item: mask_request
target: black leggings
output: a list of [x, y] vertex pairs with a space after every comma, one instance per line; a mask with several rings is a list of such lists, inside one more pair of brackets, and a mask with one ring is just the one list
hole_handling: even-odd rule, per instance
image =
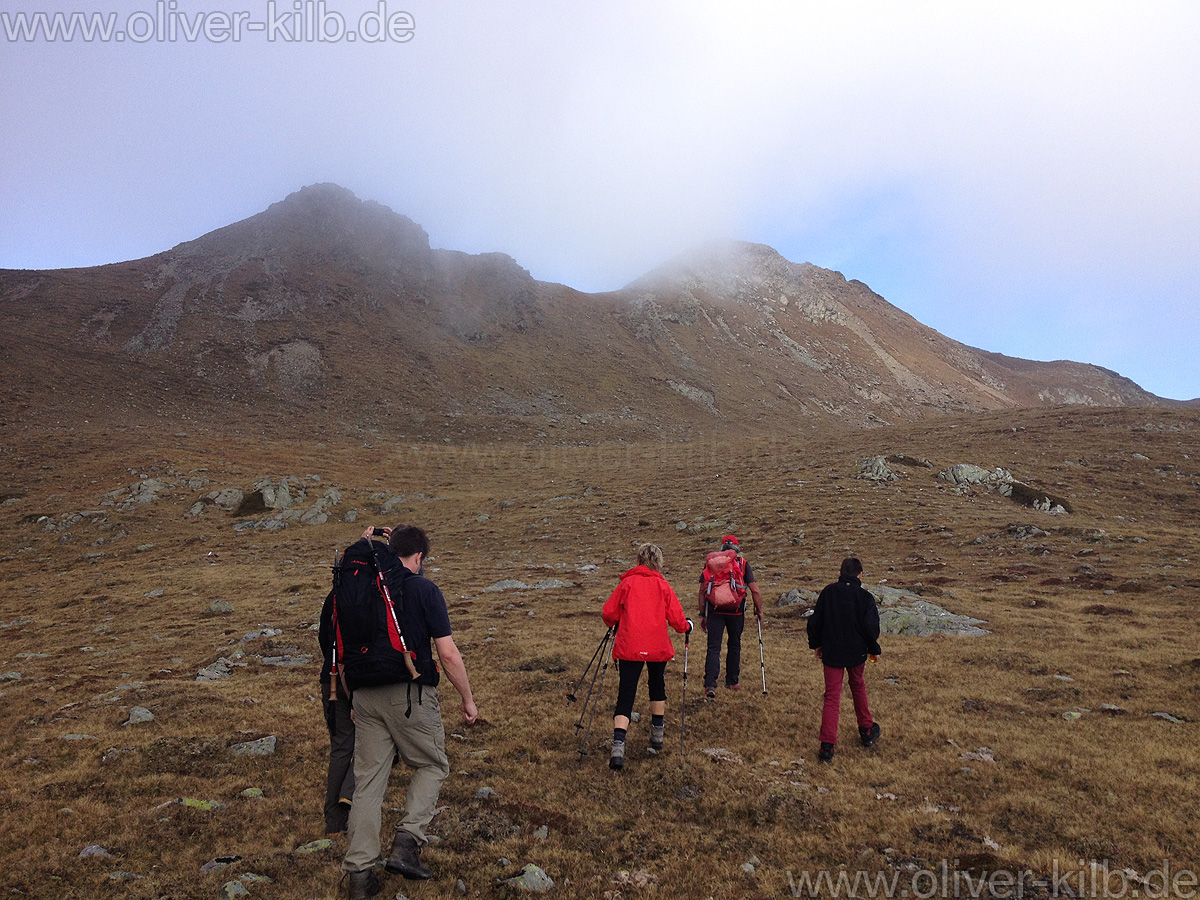
[[652, 662], [617, 660], [619, 679], [619, 687], [614, 716], [631, 716], [643, 665], [647, 667], [649, 696], [650, 701], [666, 701], [665, 675], [666, 661]]

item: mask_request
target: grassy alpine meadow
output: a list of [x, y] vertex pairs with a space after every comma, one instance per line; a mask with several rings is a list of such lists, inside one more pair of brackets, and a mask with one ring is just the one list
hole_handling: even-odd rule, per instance
[[[555, 882], [549, 896], [567, 898], [868, 896], [1115, 896], [1195, 896], [1200, 844], [1195, 812], [1200, 639], [1200, 425], [1194, 411], [1067, 409], [998, 414], [901, 427], [670, 444], [520, 445], [389, 444], [386, 435], [317, 443], [148, 429], [42, 431], [5, 425], [0, 452], [0, 805], [5, 829], [0, 866], [2, 896], [45, 898], [334, 898], [344, 840], [324, 844], [322, 808], [328, 742], [319, 702], [316, 624], [335, 550], [353, 542], [367, 524], [419, 524], [434, 543], [426, 571], [443, 589], [480, 709], [480, 723], [463, 726], [452, 686], [441, 686], [451, 770], [424, 858], [435, 874], [427, 883], [386, 877], [383, 898], [514, 897], [505, 880], [536, 864]], [[764, 596], [762, 655], [753, 618], [743, 634], [741, 689], [703, 699], [704, 635], [697, 630], [669, 666], [666, 747], [650, 753], [644, 677], [623, 772], [607, 769], [617, 671], [590, 663], [606, 634], [599, 609], [645, 540], [664, 548], [665, 574], [693, 619], [702, 557], [728, 532], [737, 534]], [[833, 763], [816, 761], [823, 675], [806, 642], [806, 603], [778, 605], [789, 590], [820, 591], [848, 554], [863, 559], [867, 589], [899, 588], [952, 613], [980, 619], [987, 635], [882, 636], [883, 656], [867, 668], [868, 693], [883, 734], [875, 748], [861, 748], [847, 691]], [[986, 485], [955, 486], [937, 474], [960, 463], [1007, 470], [1033, 492], [1067, 502], [1059, 515], [1024, 506]], [[407, 773], [397, 765], [384, 814], [386, 834], [402, 801]], [[896, 480], [859, 478], [864, 459], [888, 456]]]

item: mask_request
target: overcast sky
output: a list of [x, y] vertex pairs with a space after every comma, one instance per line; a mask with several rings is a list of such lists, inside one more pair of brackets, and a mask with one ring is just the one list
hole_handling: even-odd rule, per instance
[[[303, 20], [317, 21], [317, 0], [68, 0], [5, 0], [0, 22], [0, 268], [50, 268], [91, 265], [147, 256], [260, 211], [303, 185], [331, 180], [408, 216], [427, 229], [434, 247], [508, 253], [535, 276], [589, 291], [614, 290], [695, 243], [723, 236], [769, 244], [789, 259], [829, 267], [862, 282], [925, 324], [972, 346], [1032, 360], [1072, 359], [1111, 368], [1155, 393], [1177, 399], [1200, 398], [1200, 2], [807, 2], [395, 0], [325, 0], [324, 41], [309, 40]], [[67, 41], [20, 33], [16, 14], [58, 11], [113, 16], [113, 35]], [[377, 41], [381, 19], [394, 32]]]

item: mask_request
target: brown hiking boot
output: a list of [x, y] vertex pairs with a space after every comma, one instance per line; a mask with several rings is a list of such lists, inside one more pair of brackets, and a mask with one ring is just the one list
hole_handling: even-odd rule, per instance
[[420, 862], [420, 849], [415, 838], [407, 832], [398, 830], [395, 834], [390, 854], [386, 862], [385, 867], [388, 872], [399, 874], [409, 880], [424, 880], [431, 877], [431, 869]]
[[625, 753], [625, 741], [613, 741], [611, 744], [609, 768], [615, 770], [620, 770], [623, 768]]
[[652, 725], [650, 731], [650, 748], [656, 751], [662, 751], [664, 743], [664, 737], [665, 725]]
[[382, 892], [382, 884], [372, 868], [363, 871], [348, 873], [348, 900], [366, 900]]

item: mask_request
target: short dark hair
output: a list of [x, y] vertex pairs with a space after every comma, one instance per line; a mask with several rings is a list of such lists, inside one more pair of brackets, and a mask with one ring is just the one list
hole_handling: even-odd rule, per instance
[[841, 576], [850, 576], [852, 577], [860, 575], [863, 571], [863, 566], [860, 560], [854, 557], [850, 557], [843, 560], [840, 571]]
[[430, 546], [429, 539], [424, 531], [416, 526], [406, 525], [399, 525], [392, 530], [389, 541], [390, 548], [401, 558], [405, 558], [419, 552], [426, 556], [429, 556]]

